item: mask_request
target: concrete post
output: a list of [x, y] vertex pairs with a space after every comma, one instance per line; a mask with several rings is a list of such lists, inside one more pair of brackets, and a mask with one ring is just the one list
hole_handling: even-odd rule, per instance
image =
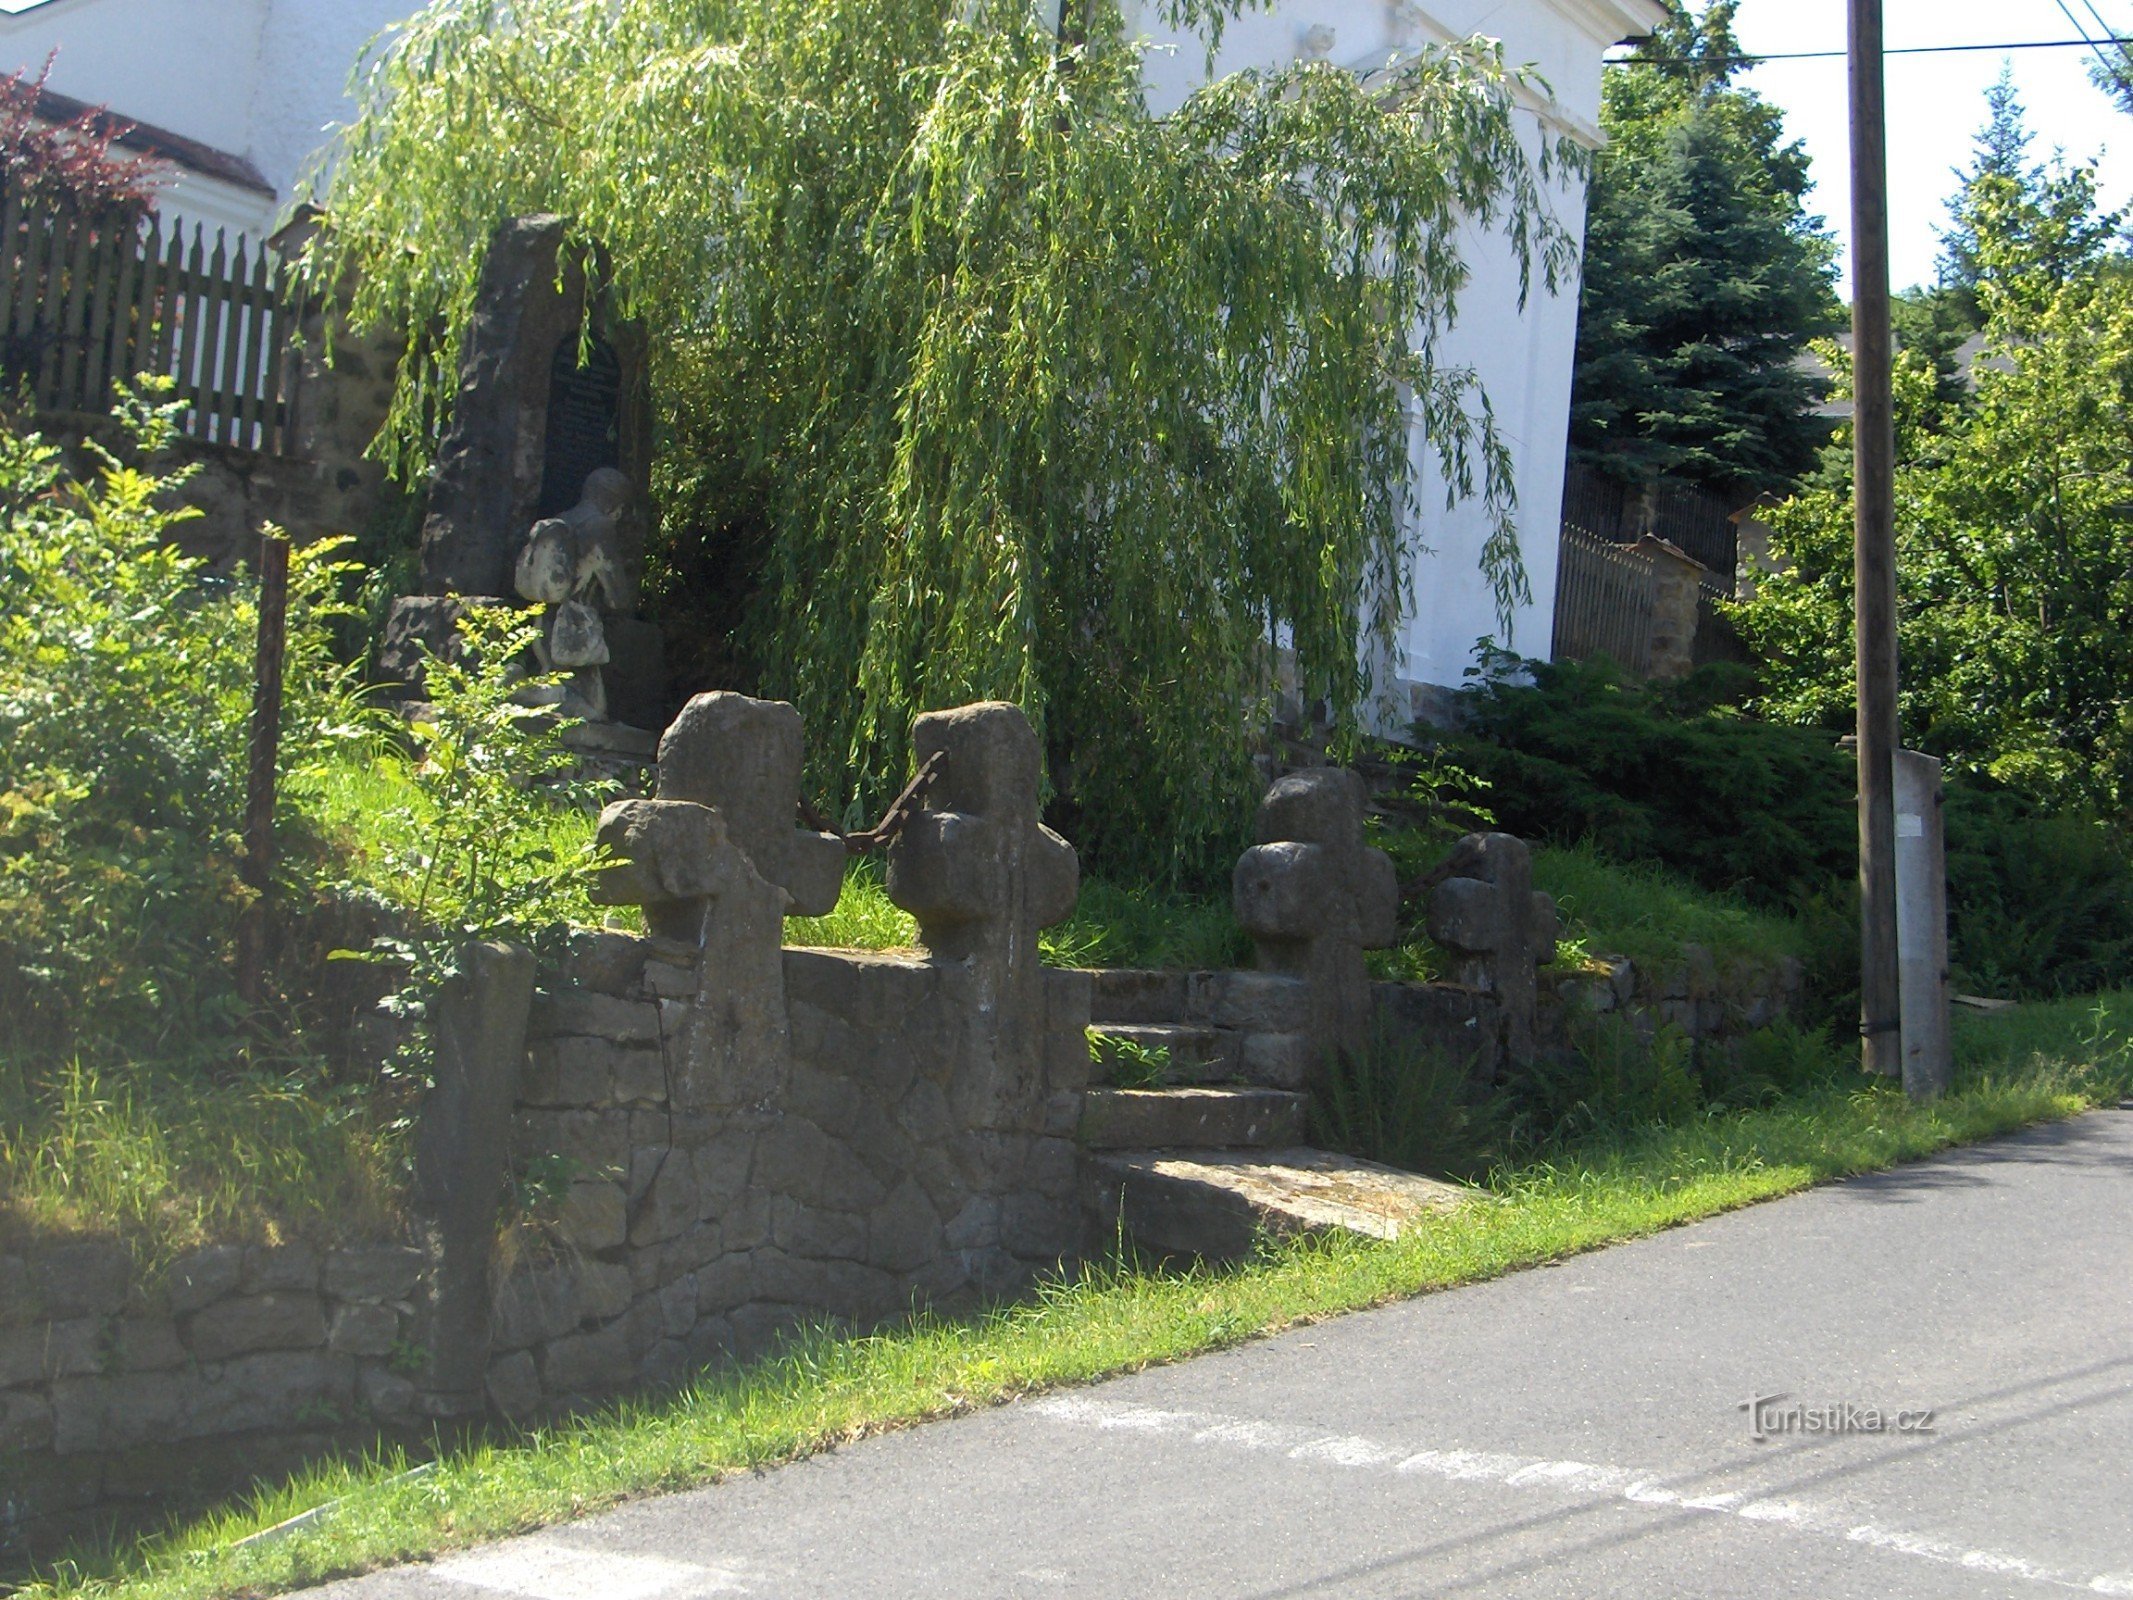
[[1933, 1098], [1948, 1089], [1952, 1071], [1949, 996], [1947, 902], [1941, 760], [1901, 748], [1894, 755], [1897, 904], [1903, 1085], [1912, 1098]]

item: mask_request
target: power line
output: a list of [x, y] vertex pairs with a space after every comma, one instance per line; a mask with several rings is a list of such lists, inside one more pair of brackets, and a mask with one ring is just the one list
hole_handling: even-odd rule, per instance
[[[1847, 51], [1835, 50], [1754, 54], [1659, 57], [1635, 55], [1602, 59], [1605, 66], [1644, 65], [1753, 65], [1770, 61], [1845, 59]], [[2101, 45], [2127, 46], [2133, 39], [2110, 36], [2100, 39], [2082, 38], [1889, 48], [1882, 53], [1891, 56], [2061, 48], [2100, 50]]]
[[[2122, 94], [2133, 97], [2133, 91], [2116, 61], [2106, 54], [2100, 43], [2089, 39], [2084, 25], [2064, 0], [2056, 0], [2059, 9], [2089, 46], [2098, 64], [2117, 86]], [[2084, 6], [2096, 20], [2107, 36], [2111, 31], [2089, 0], [2083, 0]]]

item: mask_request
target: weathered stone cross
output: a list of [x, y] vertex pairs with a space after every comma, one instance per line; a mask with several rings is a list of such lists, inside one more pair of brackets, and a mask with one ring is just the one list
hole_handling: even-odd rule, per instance
[[1233, 898], [1238, 921], [1254, 940], [1260, 968], [1304, 976], [1310, 983], [1313, 1030], [1327, 1047], [1359, 1052], [1368, 1041], [1371, 1008], [1369, 977], [1362, 951], [1395, 942], [1398, 884], [1390, 857], [1364, 843], [1364, 784], [1358, 775], [1344, 768], [1315, 768], [1286, 775], [1271, 786], [1258, 809], [1254, 846], [1242, 853], [1233, 875]]
[[1511, 834], [1491, 833], [1465, 836], [1454, 853], [1463, 873], [1436, 885], [1428, 903], [1426, 923], [1429, 936], [1455, 958], [1454, 980], [1495, 995], [1501, 1012], [1506, 1059], [1513, 1064], [1531, 1061], [1534, 1052], [1537, 1009], [1537, 968], [1553, 957], [1558, 935], [1557, 912], [1552, 896], [1532, 890], [1530, 850], [1524, 841]]

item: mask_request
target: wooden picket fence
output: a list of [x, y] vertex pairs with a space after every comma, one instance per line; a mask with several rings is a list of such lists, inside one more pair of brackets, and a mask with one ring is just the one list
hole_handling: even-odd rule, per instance
[[292, 438], [294, 361], [289, 352], [297, 305], [284, 264], [263, 245], [240, 236], [233, 247], [220, 229], [210, 241], [202, 226], [176, 219], [94, 216], [27, 202], [11, 192], [0, 203], [0, 364], [10, 385], [25, 385], [39, 412], [95, 412], [109, 409], [113, 384], [143, 372], [171, 376], [185, 409], [179, 426], [189, 437], [264, 453], [284, 453]]

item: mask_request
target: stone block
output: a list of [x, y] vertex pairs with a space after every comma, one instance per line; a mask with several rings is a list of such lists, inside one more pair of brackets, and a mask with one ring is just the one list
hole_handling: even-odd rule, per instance
[[92, 1318], [36, 1323], [0, 1331], [0, 1388], [37, 1384], [61, 1377], [91, 1374], [102, 1370], [104, 1353], [101, 1320]]
[[697, 1320], [698, 1284], [694, 1274], [686, 1274], [666, 1284], [656, 1296], [660, 1326], [665, 1336], [677, 1339], [688, 1335]]
[[13, 1325], [34, 1319], [28, 1268], [21, 1257], [0, 1254], [0, 1327]]
[[612, 1090], [614, 1101], [624, 1105], [664, 1105], [668, 1099], [666, 1062], [659, 1050], [630, 1049], [616, 1052], [613, 1059]]
[[1055, 1137], [1072, 1137], [1079, 1123], [1084, 1094], [1078, 1089], [1054, 1089], [1045, 1099], [1039, 1122], [1040, 1132]]
[[1288, 1090], [1304, 1089], [1321, 1056], [1324, 1046], [1310, 1034], [1299, 1032], [1257, 1032], [1244, 1035], [1240, 1054], [1240, 1072], [1244, 1081], [1265, 1087]]
[[318, 1253], [304, 1244], [279, 1247], [250, 1247], [246, 1249], [241, 1287], [247, 1293], [315, 1291], [320, 1285], [321, 1265]]
[[392, 1351], [398, 1338], [399, 1316], [393, 1308], [385, 1305], [350, 1303], [337, 1307], [332, 1316], [328, 1333], [328, 1348], [337, 1353], [355, 1356], [384, 1356]]
[[[1086, 973], [1090, 989], [1085, 1025], [1173, 1023], [1187, 1019], [1187, 974], [1180, 971], [1141, 969], [1105, 969]], [[1046, 972], [1048, 994], [1052, 978], [1061, 974]]]
[[750, 1180], [752, 1186], [778, 1194], [810, 1197], [820, 1192], [824, 1166], [830, 1155], [830, 1142], [820, 1130], [802, 1118], [789, 1115], [778, 1118], [759, 1138], [754, 1152]]
[[321, 1279], [327, 1295], [346, 1301], [373, 1303], [400, 1302], [412, 1297], [427, 1260], [421, 1250], [409, 1246], [381, 1245], [330, 1251], [326, 1258]]
[[[347, 1420], [354, 1403], [354, 1364], [350, 1359], [316, 1349], [256, 1353], [230, 1361], [207, 1375], [199, 1403], [185, 1420], [185, 1430], [192, 1438], [256, 1429], [333, 1425]], [[154, 1381], [169, 1382], [167, 1374]]]
[[574, 1035], [598, 1038], [618, 1043], [656, 1044], [661, 1040], [659, 1007], [653, 1002], [623, 999], [592, 990], [561, 988], [536, 995], [530, 1027], [531, 1037]]
[[52, 1403], [44, 1393], [32, 1390], [0, 1393], [0, 1451], [9, 1454], [32, 1452], [52, 1448], [54, 1434], [54, 1419]]
[[751, 1251], [735, 1251], [707, 1264], [695, 1274], [698, 1294], [699, 1328], [705, 1319], [717, 1319], [754, 1295], [755, 1285]]
[[379, 1422], [396, 1423], [412, 1418], [418, 1402], [418, 1392], [411, 1378], [374, 1363], [365, 1363], [359, 1366], [356, 1389], [356, 1401], [361, 1410]]
[[166, 1317], [134, 1317], [118, 1322], [113, 1340], [114, 1354], [119, 1367], [129, 1371], [164, 1371], [184, 1365], [188, 1358], [173, 1320]]
[[796, 1259], [774, 1248], [754, 1251], [750, 1262], [755, 1292], [763, 1300], [796, 1309], [819, 1310], [825, 1303], [829, 1284], [828, 1263]]
[[589, 1321], [602, 1321], [621, 1315], [628, 1307], [632, 1297], [632, 1286], [628, 1269], [620, 1264], [594, 1261], [580, 1263], [577, 1268], [580, 1304], [584, 1318]]
[[1190, 974], [1186, 1019], [1246, 1033], [1303, 1031], [1311, 1026], [1309, 986], [1304, 979], [1278, 973], [1239, 970]]
[[555, 1154], [576, 1162], [582, 1176], [623, 1172], [631, 1155], [627, 1114], [614, 1111], [530, 1109], [517, 1112], [513, 1120], [513, 1149], [522, 1158], [539, 1154]]
[[521, 1349], [555, 1338], [577, 1326], [585, 1314], [575, 1274], [563, 1267], [547, 1267], [514, 1273], [496, 1290], [491, 1311], [491, 1345], [500, 1352]]
[[957, 1127], [950, 1103], [940, 1087], [932, 1081], [921, 1079], [899, 1102], [894, 1117], [896, 1124], [921, 1148], [939, 1146], [953, 1135]]
[[168, 1270], [165, 1294], [169, 1308], [174, 1315], [183, 1316], [236, 1291], [242, 1274], [244, 1251], [236, 1246], [210, 1246], [179, 1257]]
[[626, 1387], [636, 1372], [624, 1330], [619, 1326], [610, 1326], [587, 1333], [569, 1335], [549, 1343], [540, 1352], [539, 1369], [544, 1389], [552, 1396], [593, 1396]]
[[580, 1181], [572, 1184], [562, 1206], [557, 1222], [559, 1232], [577, 1249], [590, 1255], [620, 1247], [626, 1240], [628, 1228], [624, 1194], [620, 1185], [606, 1181]]
[[698, 992], [702, 978], [701, 970], [695, 963], [683, 964], [655, 960], [646, 962], [643, 970], [642, 989], [646, 996], [656, 999], [693, 999]]
[[822, 1169], [820, 1183], [814, 1195], [804, 1198], [831, 1210], [863, 1212], [881, 1203], [888, 1191], [888, 1185], [847, 1145], [833, 1141]]
[[851, 1260], [865, 1257], [869, 1248], [869, 1224], [862, 1216], [831, 1210], [782, 1196], [773, 1203], [771, 1214], [771, 1242], [792, 1256], [813, 1260]]
[[614, 1064], [624, 1051], [604, 1040], [581, 1036], [563, 1036], [532, 1043], [518, 1089], [517, 1104], [527, 1107], [577, 1109], [605, 1106], [612, 1099]]
[[639, 1362], [639, 1378], [644, 1384], [658, 1389], [673, 1390], [682, 1387], [693, 1375], [695, 1367], [688, 1344], [680, 1337], [660, 1339]]
[[1427, 928], [1430, 938], [1442, 945], [1469, 951], [1492, 952], [1505, 948], [1510, 941], [1507, 901], [1495, 884], [1471, 877], [1453, 877], [1437, 885], [1428, 897]]
[[521, 1349], [499, 1357], [489, 1363], [485, 1379], [485, 1389], [491, 1406], [504, 1417], [526, 1416], [539, 1406], [543, 1397], [540, 1375], [533, 1357]]
[[186, 1340], [196, 1361], [215, 1362], [255, 1352], [317, 1348], [325, 1342], [326, 1330], [317, 1294], [307, 1292], [280, 1291], [227, 1298], [194, 1313], [186, 1329]]
[[27, 1258], [28, 1300], [44, 1318], [59, 1320], [110, 1315], [123, 1308], [131, 1278], [130, 1260], [119, 1246], [101, 1240], [43, 1246]]
[[654, 956], [654, 941], [613, 930], [576, 932], [562, 967], [561, 983], [542, 982], [544, 988], [574, 987], [626, 999], [638, 998], [646, 965]]
[[893, 1272], [909, 1271], [940, 1253], [943, 1246], [942, 1219], [923, 1189], [916, 1181], [907, 1177], [869, 1217], [865, 1260], [871, 1265]]
[[634, 1247], [645, 1248], [675, 1237], [698, 1219], [699, 1197], [694, 1177], [691, 1152], [667, 1147], [659, 1167], [643, 1197], [634, 1207], [629, 1222], [628, 1239]]

